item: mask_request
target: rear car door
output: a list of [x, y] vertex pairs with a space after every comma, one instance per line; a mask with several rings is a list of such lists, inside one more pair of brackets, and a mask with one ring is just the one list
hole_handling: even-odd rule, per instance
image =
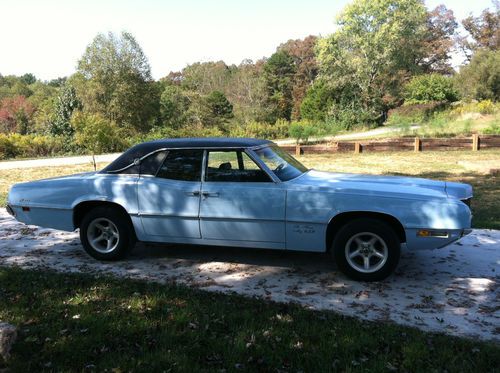
[[214, 240], [281, 243], [285, 243], [285, 214], [286, 192], [281, 183], [274, 182], [267, 173], [263, 170], [242, 150], [212, 151], [207, 152], [201, 192], [200, 211], [200, 225], [202, 238], [208, 240]]
[[[180, 149], [178, 150], [167, 150], [165, 158], [155, 175], [147, 175], [142, 173], [138, 183], [138, 198], [139, 212], [145, 233], [150, 236], [155, 236], [155, 240], [160, 240], [168, 241], [168, 238], [200, 238], [199, 214], [203, 150]], [[142, 164], [147, 164], [144, 160]]]

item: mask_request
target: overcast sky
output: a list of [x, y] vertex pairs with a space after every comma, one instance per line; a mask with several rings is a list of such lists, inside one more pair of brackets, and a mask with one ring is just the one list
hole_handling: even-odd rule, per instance
[[[326, 35], [334, 31], [334, 17], [350, 1], [346, 0], [204, 0], [66, 0], [62, 1], [46, 0], [0, 0], [0, 71], [1, 75], [32, 73], [39, 78], [47, 80], [74, 73], [77, 61], [96, 34], [100, 32], [127, 30], [135, 36], [149, 60], [154, 78], [160, 78], [191, 63], [199, 61], [222, 60], [229, 64], [237, 63], [246, 58], [255, 60], [272, 54], [279, 44], [289, 39], [302, 38], [310, 34]], [[453, 10], [459, 20], [471, 13], [478, 15], [485, 8], [493, 6], [490, 0], [426, 0], [428, 7], [432, 8], [442, 3]]]

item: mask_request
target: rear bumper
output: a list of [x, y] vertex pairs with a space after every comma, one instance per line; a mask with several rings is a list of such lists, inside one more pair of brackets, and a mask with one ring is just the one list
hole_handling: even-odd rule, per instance
[[7, 213], [10, 215], [15, 217], [15, 212], [9, 204], [7, 204], [6, 207]]
[[428, 229], [432, 232], [434, 231], [439, 233], [439, 236], [419, 236], [419, 231], [422, 231], [422, 229], [406, 229], [406, 245], [408, 249], [413, 250], [417, 250], [434, 249], [441, 248], [447, 246], [472, 232], [472, 229], [447, 229], [434, 230]]

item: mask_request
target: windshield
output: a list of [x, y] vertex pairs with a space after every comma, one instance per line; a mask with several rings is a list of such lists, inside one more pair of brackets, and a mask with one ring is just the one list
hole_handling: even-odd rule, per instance
[[295, 178], [307, 171], [307, 168], [286, 152], [277, 146], [273, 146], [255, 150], [255, 152], [271, 171], [282, 181], [287, 181]]

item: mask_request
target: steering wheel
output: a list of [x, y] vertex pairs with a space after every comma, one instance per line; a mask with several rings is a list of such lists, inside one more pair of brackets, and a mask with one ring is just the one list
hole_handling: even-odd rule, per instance
[[282, 164], [278, 165], [274, 171], [274, 172], [278, 172], [282, 170], [285, 166], [285, 163], [280, 163]]

